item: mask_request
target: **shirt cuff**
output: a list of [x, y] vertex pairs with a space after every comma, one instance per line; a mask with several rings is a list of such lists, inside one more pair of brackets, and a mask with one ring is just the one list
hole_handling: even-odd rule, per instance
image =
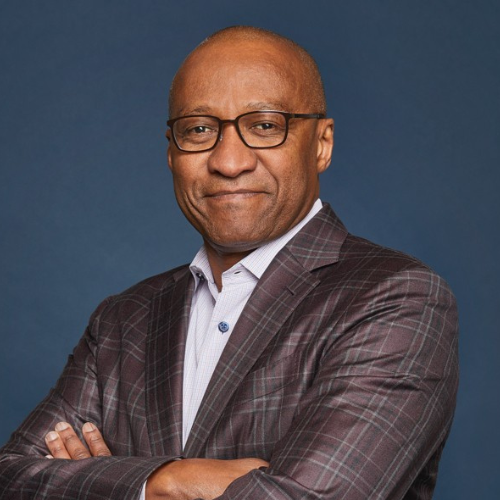
[[140, 496], [138, 499], [139, 500], [146, 500], [146, 488], [147, 480], [143, 485]]

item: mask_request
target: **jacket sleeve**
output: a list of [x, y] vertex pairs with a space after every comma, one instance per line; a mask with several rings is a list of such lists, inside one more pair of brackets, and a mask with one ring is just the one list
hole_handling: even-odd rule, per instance
[[78, 461], [44, 458], [48, 454], [43, 437], [60, 421], [67, 421], [78, 431], [86, 421], [93, 421], [100, 429], [102, 422], [102, 405], [96, 365], [98, 347], [97, 336], [100, 313], [108, 306], [106, 300], [95, 312], [84, 335], [75, 349], [55, 387], [13, 434], [8, 442], [0, 451], [0, 498], [7, 500], [42, 499], [82, 499], [112, 498], [127, 500], [137, 500], [144, 482], [152, 471], [174, 457], [120, 456], [93, 458]]
[[356, 297], [332, 328], [331, 341], [323, 353], [314, 381], [301, 401], [288, 433], [277, 443], [268, 468], [254, 471], [233, 482], [219, 499], [245, 499], [270, 498], [274, 500], [335, 499], [352, 500], [381, 499], [430, 499], [435, 485], [437, 466], [453, 417], [458, 381], [457, 339], [458, 327], [455, 300], [445, 282], [425, 267], [399, 271]]

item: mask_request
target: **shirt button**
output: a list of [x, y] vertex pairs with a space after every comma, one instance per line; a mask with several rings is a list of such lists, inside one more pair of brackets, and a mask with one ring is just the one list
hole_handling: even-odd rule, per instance
[[229, 329], [229, 325], [227, 322], [223, 321], [222, 321], [218, 324], [218, 328], [220, 332], [224, 333], [228, 331]]
[[196, 275], [199, 279], [200, 281], [204, 281], [205, 277], [204, 276], [201, 272], [197, 272]]

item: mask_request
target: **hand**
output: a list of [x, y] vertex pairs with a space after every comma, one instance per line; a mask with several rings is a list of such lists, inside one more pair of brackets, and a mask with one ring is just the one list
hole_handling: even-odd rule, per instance
[[197, 459], [193, 458], [170, 462], [157, 469], [147, 480], [146, 495], [146, 500], [190, 500], [194, 498], [202, 498], [206, 500], [211, 500], [221, 495], [233, 481], [253, 470], [263, 466], [269, 466], [268, 462], [257, 458], [251, 458], [228, 460], [206, 459]]
[[89, 422], [85, 423], [82, 428], [82, 432], [87, 445], [83, 444], [71, 426], [65, 422], [59, 422], [55, 427], [55, 431], [50, 432], [45, 436], [45, 441], [50, 453], [46, 458], [71, 459], [78, 460], [93, 457], [111, 456], [111, 453], [104, 440], [100, 432], [95, 425]]
[[[189, 500], [200, 497], [207, 500], [211, 500], [221, 495], [233, 481], [253, 470], [263, 466], [269, 466], [268, 462], [257, 458], [249, 458], [230, 460], [204, 459], [197, 459], [193, 458], [170, 462], [157, 469], [147, 480], [146, 495], [146, 500]], [[69, 459], [78, 460], [92, 457], [111, 456], [111, 453], [98, 429], [91, 423], [85, 423], [81, 430], [87, 446], [80, 440], [72, 427], [67, 422], [60, 422], [55, 427], [55, 431], [49, 432], [45, 438], [47, 446], [51, 454], [47, 458]]]

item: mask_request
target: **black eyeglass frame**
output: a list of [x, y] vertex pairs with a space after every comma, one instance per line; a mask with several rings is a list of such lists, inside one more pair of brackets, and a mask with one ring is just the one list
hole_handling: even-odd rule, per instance
[[[257, 110], [242, 114], [233, 119], [221, 119], [212, 115], [187, 115], [168, 120], [167, 123], [168, 127], [172, 130], [172, 139], [177, 148], [181, 151], [189, 153], [196, 153], [209, 151], [215, 148], [220, 140], [222, 135], [223, 124], [228, 123], [233, 123], [238, 134], [243, 143], [248, 147], [252, 149], [269, 149], [281, 146], [286, 140], [288, 136], [290, 119], [300, 118], [301, 119], [322, 119], [326, 118], [326, 115], [321, 113], [305, 114], [297, 113], [291, 113], [274, 110]], [[282, 141], [276, 145], [268, 146], [252, 146], [247, 143], [240, 130], [239, 121], [242, 117], [259, 113], [270, 113], [282, 115], [285, 119], [285, 133]], [[195, 118], [197, 117], [214, 119], [218, 124], [218, 135], [213, 145], [209, 148], [197, 150], [187, 150], [180, 147], [175, 136], [173, 125], [179, 120], [187, 118]]]

